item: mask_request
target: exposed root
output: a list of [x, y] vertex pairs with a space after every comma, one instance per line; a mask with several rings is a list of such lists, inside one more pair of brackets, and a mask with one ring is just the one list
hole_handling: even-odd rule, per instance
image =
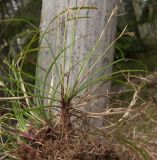
[[104, 141], [102, 144], [102, 138], [103, 137], [99, 138], [98, 137], [93, 135], [88, 135], [90, 134], [79, 130], [73, 130], [68, 134], [70, 135], [67, 139], [62, 131], [59, 127], [55, 128], [49, 126], [45, 127], [44, 127], [39, 130], [35, 129], [31, 129], [28, 134], [35, 138], [31, 139], [29, 137], [23, 136], [23, 138], [27, 140], [27, 144], [20, 144], [18, 149], [14, 152], [14, 155], [20, 159], [18, 160], [72, 160], [120, 160], [119, 156], [118, 155], [114, 149], [114, 147], [109, 147], [109, 145], [104, 143]]

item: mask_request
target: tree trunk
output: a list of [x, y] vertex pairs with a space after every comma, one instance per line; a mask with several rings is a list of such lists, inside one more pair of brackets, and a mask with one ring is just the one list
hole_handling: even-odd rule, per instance
[[[140, 18], [142, 15], [144, 4], [145, 3], [141, 0], [132, 0], [132, 2], [136, 18], [137, 22], [139, 22]], [[140, 38], [142, 38], [146, 36], [150, 31], [150, 24], [140, 24], [138, 25], [138, 29], [140, 36]]]
[[[157, 42], [156, 41], [157, 26], [157, 22], [156, 20], [157, 19], [151, 21], [151, 22], [147, 20], [149, 22], [141, 23], [141, 24], [139, 23], [138, 26], [138, 30], [140, 34], [140, 38], [144, 38], [146, 39], [148, 43], [154, 43], [153, 41]], [[137, 22], [141, 21], [140, 20], [141, 16], [142, 16], [144, 7], [147, 5], [148, 5], [146, 1], [140, 0], [132, 0], [132, 2], [136, 18]], [[150, 9], [146, 12], [156, 12], [156, 4], [155, 0], [154, 3], [152, 0], [152, 4], [148, 6], [146, 6]], [[151, 13], [146, 13], [149, 14]], [[152, 9], [153, 11], [151, 11]], [[154, 7], [154, 10], [153, 9]], [[153, 40], [154, 39], [156, 40]], [[156, 43], [155, 44], [156, 46]]]
[[[74, 65], [85, 58], [87, 54], [94, 46], [99, 38], [105, 27], [113, 9], [114, 9], [117, 4], [117, 0], [110, 1], [108, 0], [88, 0], [83, 6], [90, 6], [97, 7], [97, 10], [89, 9], [80, 10], [79, 17], [86, 17], [90, 16], [92, 18], [81, 18], [76, 21], [70, 21], [66, 22], [66, 27], [62, 25], [59, 27], [57, 27], [58, 23], [57, 20], [50, 24], [50, 23], [55, 15], [68, 8], [79, 7], [84, 4], [82, 0], [43, 0], [42, 8], [41, 25], [41, 31], [43, 34], [48, 25], [47, 33], [44, 34], [44, 38], [41, 39], [41, 51], [39, 52], [37, 74], [39, 77], [40, 82], [45, 80], [50, 65], [56, 56], [64, 47], [65, 41], [67, 46], [69, 46], [75, 38], [75, 44], [66, 50], [65, 72], [69, 70], [70, 64], [70, 53], [72, 49], [72, 62], [71, 66]], [[88, 63], [87, 67], [86, 72], [87, 73], [93, 65], [115, 38], [116, 31], [117, 25], [117, 19], [115, 16], [110, 22], [100, 41]], [[48, 96], [52, 91], [52, 87], [56, 87], [58, 83], [59, 79], [54, 67], [49, 73], [46, 79], [46, 85], [39, 84], [41, 88], [48, 92], [43, 95]], [[88, 77], [89, 78], [97, 69], [110, 64], [113, 60], [114, 51], [114, 47], [111, 47], [93, 68]], [[99, 112], [103, 110], [109, 104], [109, 98], [103, 97], [96, 103], [90, 106], [90, 110], [95, 112]], [[97, 94], [105, 93], [110, 90], [110, 83], [109, 81], [102, 84], [98, 87], [97, 86], [91, 87], [91, 91], [93, 91]], [[79, 70], [81, 66], [78, 65], [72, 69], [68, 79], [69, 79], [69, 86], [73, 86], [76, 80]], [[103, 126], [103, 120], [98, 118], [91, 121], [95, 126], [99, 127]], [[109, 67], [98, 74], [96, 76], [106, 75], [112, 72], [112, 67]], [[63, 22], [67, 16], [70, 16], [74, 14], [74, 11], [69, 10], [68, 14], [59, 17], [59, 22]], [[50, 101], [45, 99], [43, 104], [47, 105], [50, 104]], [[61, 66], [63, 62], [57, 61], [57, 66]]]

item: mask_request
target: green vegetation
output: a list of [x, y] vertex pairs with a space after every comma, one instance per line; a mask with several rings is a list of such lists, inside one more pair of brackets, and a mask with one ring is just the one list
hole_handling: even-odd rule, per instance
[[[60, 51], [52, 61], [50, 68], [44, 81], [41, 81], [35, 73], [36, 68], [37, 54], [40, 49], [38, 42], [45, 36], [39, 30], [39, 17], [41, 6], [41, 1], [35, 0], [30, 2], [27, 6], [18, 10], [16, 14], [8, 19], [5, 18], [0, 21], [0, 28], [4, 28], [0, 36], [4, 39], [0, 42], [0, 46], [4, 46], [4, 40], [8, 44], [0, 50], [2, 64], [1, 69], [3, 74], [0, 78], [0, 91], [2, 96], [0, 98], [1, 103], [0, 110], [0, 159], [17, 160], [15, 159], [25, 160], [34, 158], [38, 160], [53, 158], [83, 159], [96, 159], [94, 158], [109, 160], [119, 159], [126, 160], [149, 160], [154, 157], [155, 149], [150, 144], [152, 139], [148, 139], [150, 135], [155, 140], [157, 138], [154, 131], [150, 131], [156, 124], [156, 108], [155, 94], [150, 86], [147, 82], [147, 75], [156, 67], [155, 58], [157, 58], [155, 49], [137, 36], [133, 37], [127, 36], [133, 33], [127, 31], [132, 31], [136, 32], [137, 27], [133, 15], [130, 15], [129, 24], [128, 28], [120, 24], [116, 40], [111, 43], [91, 67], [87, 73], [86, 68], [90, 59], [99, 44], [102, 37], [100, 36], [95, 45], [89, 51], [84, 59], [78, 64], [72, 64], [65, 72], [66, 58], [66, 50], [70, 48], [74, 48], [75, 42], [71, 42], [69, 47], [64, 42]], [[101, 113], [89, 112], [86, 110], [79, 110], [79, 108], [89, 106], [105, 95], [96, 95], [90, 91], [90, 87], [96, 84], [100, 84], [109, 80], [126, 86], [127, 89], [123, 92], [112, 92], [107, 95], [112, 97], [111, 104]], [[115, 43], [116, 45], [116, 52], [115, 61], [107, 66], [97, 69], [88, 80], [87, 78], [93, 67], [98, 61]], [[56, 71], [59, 80], [57, 85], [53, 87], [50, 94], [40, 87], [51, 84], [46, 84], [46, 79], [51, 68]], [[103, 117], [106, 124], [103, 128], [97, 128], [89, 123], [89, 119], [95, 117]], [[70, 84], [70, 75], [72, 71], [77, 65], [81, 66], [75, 80], [73, 85]], [[114, 71], [107, 75], [96, 77], [101, 71], [110, 67], [114, 66]], [[72, 8], [72, 13], [81, 10], [91, 10], [96, 8], [87, 6], [80, 8]], [[68, 14], [66, 10], [54, 17], [54, 21], [61, 18], [63, 14]], [[72, 19], [66, 19], [64, 23], [67, 21], [78, 21], [80, 17], [75, 17]], [[17, 42], [18, 38], [25, 41], [20, 46]], [[43, 104], [45, 99], [48, 100], [48, 105]], [[72, 33], [74, 37], [76, 32], [75, 27]], [[152, 13], [151, 22], [155, 19]], [[61, 61], [62, 66], [56, 64]], [[105, 145], [101, 142], [103, 137]], [[134, 83], [132, 79], [138, 80]], [[149, 53], [149, 60], [147, 56]]]

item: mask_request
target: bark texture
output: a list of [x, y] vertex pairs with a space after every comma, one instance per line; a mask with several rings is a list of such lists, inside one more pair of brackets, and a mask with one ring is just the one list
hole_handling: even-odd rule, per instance
[[[75, 46], [71, 47], [66, 50], [66, 55], [65, 72], [69, 69], [71, 61], [70, 54], [71, 50], [73, 50], [72, 57], [73, 61], [71, 65], [74, 65], [85, 58], [90, 49], [92, 49], [102, 32], [110, 16], [112, 11], [117, 4], [117, 0], [111, 0], [113, 1], [105, 0], [88, 0], [85, 2], [82, 0], [43, 0], [42, 8], [41, 25], [41, 31], [42, 33], [47, 29], [43, 39], [41, 39], [41, 46], [42, 48], [39, 54], [38, 61], [39, 66], [41, 66], [37, 68], [37, 73], [41, 81], [44, 81], [46, 75], [51, 63], [56, 55], [64, 48], [63, 42], [67, 41], [66, 42], [66, 46], [71, 45], [74, 33], [75, 31]], [[90, 60], [87, 66], [87, 73], [91, 66], [96, 62], [98, 58], [105, 50], [111, 43], [115, 38], [116, 31], [117, 25], [117, 20], [116, 15], [110, 22], [99, 44], [95, 50], [93, 55]], [[80, 10], [79, 15], [81, 17], [85, 16], [89, 16], [92, 18], [80, 19], [74, 22], [72, 21], [66, 22], [66, 27], [62, 25], [59, 27], [57, 27], [59, 23], [57, 20], [51, 23], [54, 16], [58, 13], [66, 9], [66, 8], [79, 7], [84, 4], [86, 6], [92, 6], [97, 7], [97, 10]], [[112, 62], [114, 53], [114, 47], [111, 47], [108, 51], [98, 62], [93, 68], [89, 75], [93, 74], [96, 69], [106, 66]], [[54, 68], [53, 72], [52, 69], [46, 79], [47, 85], [40, 85], [41, 89], [43, 86], [45, 90], [50, 93], [51, 89], [50, 87], [57, 85], [58, 79], [57, 73]], [[91, 111], [98, 112], [102, 111], [109, 103], [109, 99], [103, 96], [97, 103], [93, 104], [90, 108]], [[96, 87], [91, 87], [92, 92], [94, 89], [96, 94], [107, 93], [110, 89], [110, 83], [109, 81], [102, 84], [95, 90]], [[69, 82], [71, 86], [73, 85], [77, 76], [79, 67], [82, 67], [78, 65], [72, 69], [69, 79]], [[98, 127], [103, 126], [103, 120], [98, 118], [91, 121], [91, 122]], [[109, 68], [105, 69], [100, 73], [94, 76], [106, 75], [112, 72], [112, 67], [107, 67]], [[59, 21], [60, 22], [65, 20], [67, 16], [62, 16]], [[68, 16], [72, 16], [73, 12], [69, 10]], [[61, 62], [57, 61], [57, 66], [62, 66]], [[44, 104], [48, 104], [47, 100], [45, 100]], [[66, 36], [64, 35], [66, 31]]]

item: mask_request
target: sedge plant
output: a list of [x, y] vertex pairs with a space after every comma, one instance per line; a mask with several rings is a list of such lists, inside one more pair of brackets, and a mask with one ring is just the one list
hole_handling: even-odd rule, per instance
[[[73, 56], [76, 41], [79, 41], [82, 37], [76, 39], [76, 28], [75, 23], [81, 19], [92, 18], [90, 17], [83, 17], [79, 16], [80, 10], [96, 10], [96, 7], [85, 6], [83, 5], [79, 7], [69, 8], [73, 17], [68, 17], [69, 10], [68, 8], [55, 16], [45, 31], [41, 33], [39, 29], [25, 20], [16, 19], [12, 20], [4, 20], [2, 23], [18, 21], [31, 25], [32, 29], [28, 34], [31, 34], [32, 38], [25, 46], [21, 48], [20, 53], [18, 53], [13, 57], [3, 59], [4, 64], [7, 68], [5, 77], [0, 79], [0, 88], [3, 92], [5, 96], [0, 98], [0, 101], [4, 101], [8, 106], [8, 113], [4, 114], [0, 119], [0, 127], [1, 147], [0, 151], [3, 155], [1, 159], [5, 159], [7, 157], [18, 158], [7, 152], [17, 148], [20, 143], [23, 143], [23, 137], [33, 140], [34, 136], [29, 134], [29, 130], [32, 125], [38, 128], [45, 126], [49, 123], [53, 124], [55, 126], [61, 125], [67, 138], [72, 125], [74, 127], [77, 120], [71, 117], [79, 117], [79, 114], [88, 118], [103, 116], [107, 114], [115, 115], [120, 113], [124, 113], [117, 123], [111, 126], [116, 128], [121, 123], [122, 123], [131, 111], [132, 107], [136, 102], [139, 89], [135, 91], [133, 98], [128, 108], [124, 111], [117, 111], [113, 110], [113, 113], [107, 111], [100, 113], [92, 113], [78, 108], [89, 106], [92, 102], [92, 100], [98, 99], [104, 95], [93, 96], [95, 95], [89, 91], [92, 86], [97, 86], [114, 78], [121, 74], [133, 72], [143, 72], [143, 70], [122, 70], [102, 75], [100, 73], [116, 64], [125, 60], [124, 58], [118, 60], [110, 63], [109, 65], [98, 68], [94, 71], [93, 70], [96, 65], [100, 61], [103, 56], [107, 55], [108, 50], [115, 45], [115, 44], [126, 32], [126, 26], [119, 36], [105, 49], [95, 61], [89, 69], [88, 64], [100, 42], [111, 20], [116, 13], [117, 7], [113, 10], [105, 27], [95, 44], [86, 54], [86, 56], [81, 60], [77, 62], [74, 61]], [[45, 77], [41, 79], [39, 75], [41, 68], [38, 63], [32, 65], [37, 68], [35, 76], [25, 71], [24, 65], [27, 57], [30, 53], [41, 52], [42, 48], [40, 47], [32, 48], [33, 44], [38, 42], [40, 43], [44, 39], [47, 43], [49, 52], [51, 52], [53, 57], [51, 63], [45, 73]], [[53, 54], [50, 44], [44, 35], [51, 31], [49, 31], [50, 25], [58, 20], [57, 27], [52, 30], [55, 32], [60, 32], [60, 28], [64, 23], [65, 31], [67, 22], [72, 22], [73, 28], [71, 35], [71, 44], [66, 45], [66, 31], [64, 34], [62, 46], [60, 48], [57, 53]], [[131, 142], [121, 138], [118, 140], [127, 145], [132, 146], [137, 150], [138, 154], [147, 159], [148, 155], [136, 146], [131, 144]], [[50, 84], [47, 83], [48, 76], [53, 73], [57, 76], [57, 82], [54, 83], [53, 75]], [[73, 84], [71, 84], [71, 75], [76, 68], [79, 68]], [[67, 61], [67, 50], [70, 52], [69, 61]], [[21, 33], [21, 36], [25, 37], [27, 33]], [[67, 17], [64, 21], [60, 21], [63, 17]], [[56, 40], [61, 37], [59, 35]], [[48, 86], [49, 90], [46, 89]]]

